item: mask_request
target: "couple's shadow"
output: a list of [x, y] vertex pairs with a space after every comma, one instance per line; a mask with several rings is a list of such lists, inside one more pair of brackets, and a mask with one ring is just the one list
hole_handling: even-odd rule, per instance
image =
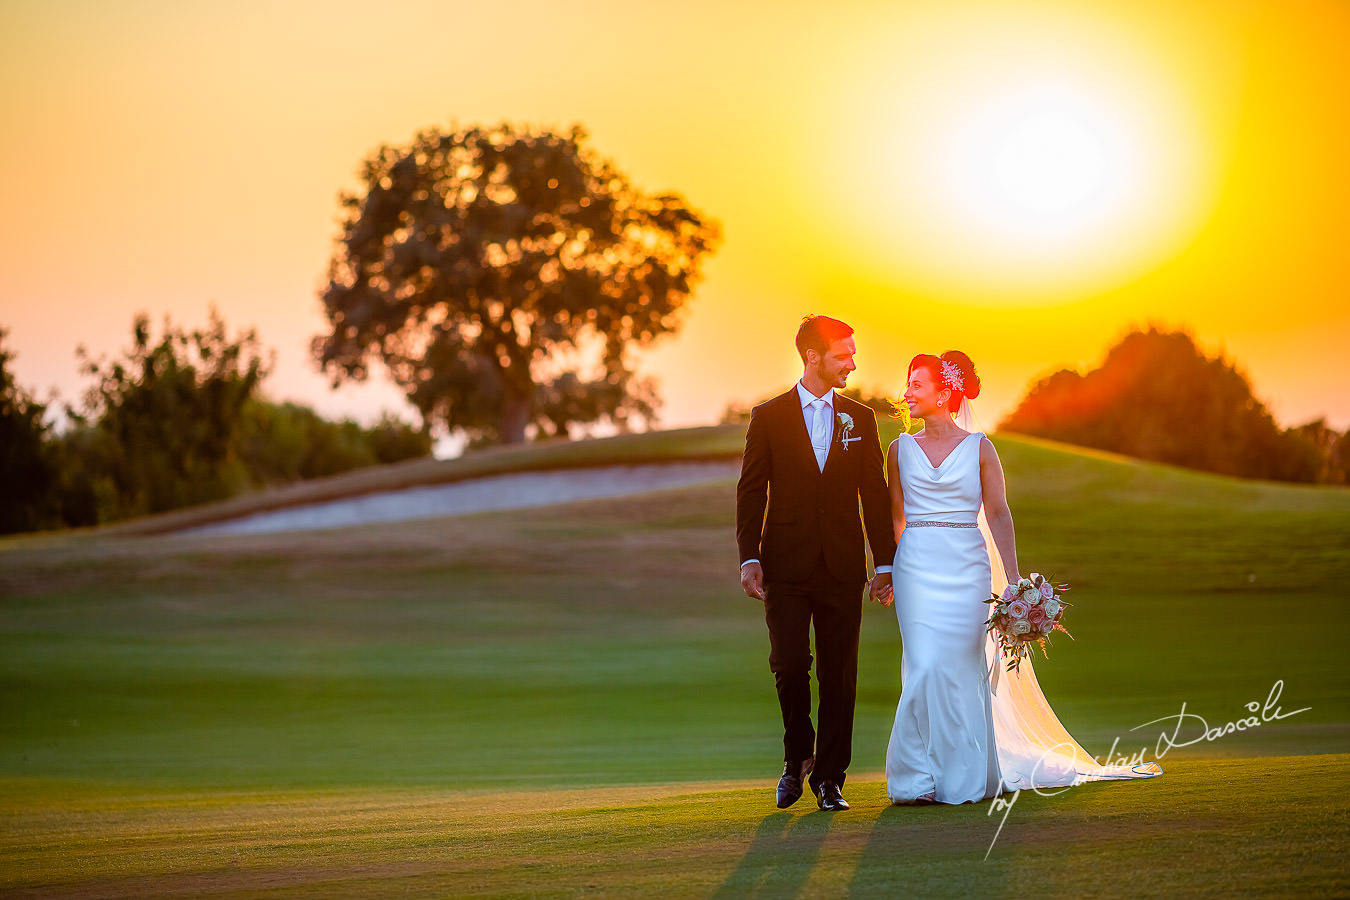
[[713, 896], [720, 899], [763, 897], [791, 897], [800, 891], [816, 867], [822, 847], [832, 825], [834, 813], [813, 813], [802, 816], [781, 811], [770, 813], [759, 825], [752, 843], [737, 867], [721, 885]]
[[[764, 818], [743, 858], [714, 894], [715, 898], [790, 898], [801, 894], [820, 862], [821, 850], [838, 815], [854, 814], [812, 813], [802, 816], [776, 810]], [[922, 895], [930, 893], [933, 885], [924, 883], [911, 869], [912, 860], [900, 849], [915, 842], [904, 832], [924, 816], [919, 808], [888, 805], [873, 818], [868, 814], [844, 830], [857, 837], [857, 826], [862, 826], [865, 841], [848, 873], [847, 884], [840, 880], [835, 886], [841, 897], [874, 897], [898, 886], [914, 887]]]

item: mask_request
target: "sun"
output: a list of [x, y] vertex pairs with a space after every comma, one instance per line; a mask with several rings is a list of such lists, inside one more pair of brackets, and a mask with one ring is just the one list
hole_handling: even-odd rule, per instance
[[928, 168], [935, 174], [933, 201], [946, 208], [954, 219], [978, 238], [1027, 246], [1078, 242], [1126, 213], [1140, 183], [1143, 154], [1138, 145], [1143, 139], [1115, 108], [1069, 85], [1031, 83], [997, 88], [953, 111], [945, 125], [936, 126]]
[[1010, 211], [1035, 221], [1071, 215], [1080, 210], [1089, 210], [1102, 192], [1107, 168], [1105, 148], [1074, 120], [1052, 110], [1012, 127], [995, 146], [992, 159], [987, 161], [994, 185], [991, 195], [1006, 204]]
[[1026, 215], [1034, 221], [1042, 218], [1062, 216], [1090, 208], [1105, 184], [1106, 149], [1073, 119], [1050, 111], [1017, 125], [996, 144], [990, 166], [994, 183], [992, 194], [1016, 213]]
[[840, 270], [903, 290], [991, 305], [1060, 303], [1112, 289], [1178, 253], [1203, 225], [1220, 186], [1201, 121], [1163, 61], [1146, 53], [1123, 30], [1069, 14], [1063, 6], [1041, 20], [1029, 14], [1009, 16], [993, 4], [907, 13], [857, 48], [856, 58], [819, 88], [829, 147], [813, 146], [809, 162], [829, 177], [813, 179]]

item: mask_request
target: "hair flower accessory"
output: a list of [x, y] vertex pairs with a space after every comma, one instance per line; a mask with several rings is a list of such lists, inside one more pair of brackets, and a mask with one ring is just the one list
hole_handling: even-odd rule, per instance
[[951, 389], [959, 392], [964, 390], [964, 381], [959, 366], [947, 360], [941, 360], [942, 378], [945, 385]]

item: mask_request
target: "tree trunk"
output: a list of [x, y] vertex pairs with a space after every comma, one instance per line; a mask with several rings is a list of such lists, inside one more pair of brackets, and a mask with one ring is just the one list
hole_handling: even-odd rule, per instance
[[525, 430], [532, 416], [533, 399], [531, 395], [517, 395], [507, 392], [501, 410], [499, 430], [499, 438], [502, 444], [516, 444], [523, 443], [525, 439]]

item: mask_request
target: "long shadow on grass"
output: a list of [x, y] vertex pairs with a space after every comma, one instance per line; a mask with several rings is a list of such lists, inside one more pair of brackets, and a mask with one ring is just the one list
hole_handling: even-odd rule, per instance
[[[897, 824], [913, 810], [892, 806], [882, 811], [874, 822], [867, 844], [857, 862], [847, 895], [850, 900], [875, 897], [877, 885], [895, 881], [899, 875], [901, 852], [897, 845]], [[897, 889], [907, 886], [901, 881], [892, 885]]]
[[868, 840], [856, 863], [846, 896], [850, 900], [883, 896], [968, 897], [972, 886], [995, 888], [980, 881], [994, 871], [979, 868], [986, 840], [993, 835], [994, 825], [987, 825], [979, 807], [887, 806], [874, 820]]
[[720, 886], [714, 898], [792, 897], [798, 894], [813, 871], [833, 819], [832, 815], [821, 813], [795, 817], [788, 812], [774, 812], [765, 817], [758, 828], [753, 842], [737, 867]]

